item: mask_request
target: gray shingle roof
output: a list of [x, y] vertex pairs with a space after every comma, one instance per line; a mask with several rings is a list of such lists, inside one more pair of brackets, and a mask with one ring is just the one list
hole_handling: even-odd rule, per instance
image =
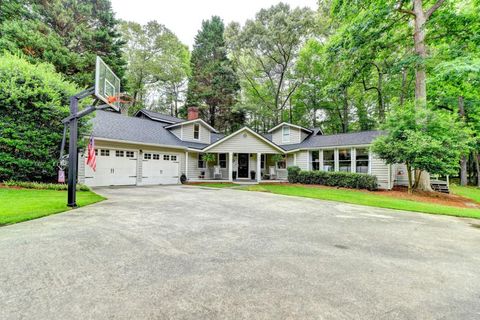
[[[94, 137], [123, 141], [135, 142], [147, 144], [160, 145], [176, 147], [186, 147], [198, 149], [202, 149], [208, 146], [207, 144], [183, 141], [178, 138], [165, 127], [169, 124], [142, 118], [131, 117], [108, 111], [97, 111], [94, 118], [91, 119], [92, 125], [92, 130]], [[342, 146], [370, 144], [374, 139], [384, 133], [381, 131], [368, 131], [330, 135], [317, 135], [318, 130], [314, 130], [314, 134], [309, 135], [302, 143], [278, 146], [287, 151], [298, 149], [311, 148], [318, 148]], [[212, 133], [211, 143], [215, 143], [226, 135], [216, 133]], [[265, 134], [266, 139], [271, 140], [271, 135]]]
[[151, 111], [145, 109], [141, 109], [143, 110], [138, 111], [144, 113], [145, 115], [153, 120], [163, 120], [167, 121], [171, 123], [177, 123], [182, 122], [187, 120], [183, 119], [168, 115]]
[[329, 135], [311, 135], [305, 139], [302, 143], [289, 145], [280, 146], [287, 151], [302, 148], [315, 148], [342, 146], [357, 145], [370, 144], [378, 136], [384, 133], [381, 131], [364, 131], [360, 132]]
[[186, 147], [201, 149], [208, 145], [192, 142], [182, 141], [168, 130], [164, 128], [167, 124], [160, 122], [135, 117], [131, 117], [108, 111], [97, 111], [94, 118], [91, 119], [93, 133], [94, 137], [101, 138], [150, 144]]

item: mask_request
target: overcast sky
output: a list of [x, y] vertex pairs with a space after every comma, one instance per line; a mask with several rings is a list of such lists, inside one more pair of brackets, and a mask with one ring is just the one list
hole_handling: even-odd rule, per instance
[[[217, 15], [221, 17], [227, 25], [230, 21], [236, 21], [242, 23], [246, 20], [254, 17], [255, 13], [262, 8], [267, 8], [281, 1], [277, 0], [166, 0], [111, 0], [113, 9], [116, 13], [116, 17], [125, 20], [134, 21], [142, 24], [152, 20], [156, 20], [160, 23], [163, 24], [177, 35], [182, 42], [192, 47], [194, 41], [194, 37], [201, 26], [201, 21], [209, 18], [213, 15]], [[299, 6], [304, 7], [316, 8], [316, 0], [283, 0], [283, 2], [290, 4], [291, 7]]]

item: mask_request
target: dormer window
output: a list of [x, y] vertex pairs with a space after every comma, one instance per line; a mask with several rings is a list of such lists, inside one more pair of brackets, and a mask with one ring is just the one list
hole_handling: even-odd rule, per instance
[[198, 140], [200, 135], [200, 125], [198, 124], [194, 124], [193, 127], [193, 138], [196, 140]]
[[288, 142], [290, 142], [290, 127], [288, 126], [283, 126], [282, 129], [282, 141], [283, 143]]

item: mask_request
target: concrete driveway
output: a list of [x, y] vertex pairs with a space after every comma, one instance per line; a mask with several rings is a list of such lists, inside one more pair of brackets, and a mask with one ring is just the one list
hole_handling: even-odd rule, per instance
[[0, 319], [480, 319], [480, 228], [472, 227], [480, 221], [394, 211], [262, 193], [183, 186], [99, 189], [110, 200], [69, 212], [15, 225], [0, 228]]

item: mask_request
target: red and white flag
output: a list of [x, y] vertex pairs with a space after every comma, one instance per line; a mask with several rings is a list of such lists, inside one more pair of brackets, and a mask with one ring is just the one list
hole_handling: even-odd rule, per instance
[[95, 148], [93, 134], [90, 138], [87, 151], [88, 151], [87, 160], [86, 164], [90, 166], [93, 170], [94, 171], [96, 171], [96, 161]]

